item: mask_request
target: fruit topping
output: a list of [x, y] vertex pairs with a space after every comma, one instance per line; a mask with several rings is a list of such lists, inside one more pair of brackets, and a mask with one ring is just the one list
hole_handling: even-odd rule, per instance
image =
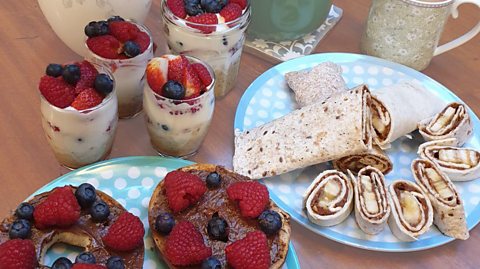
[[102, 36], [99, 36], [91, 38], [88, 38], [86, 42], [89, 49], [96, 54], [102, 57], [109, 59], [114, 59], [118, 58], [118, 51], [120, 47], [120, 44], [116, 38], [110, 35], [106, 35]]
[[185, 67], [189, 63], [185, 56], [181, 54], [181, 55], [177, 56], [168, 60], [168, 80], [184, 81], [183, 80], [183, 75]]
[[[213, 25], [218, 24], [218, 19], [216, 15], [214, 14], [209, 13], [205, 13], [197, 16], [187, 17], [187, 21], [195, 23], [196, 24], [187, 23], [188, 26], [201, 30], [203, 33], [208, 34], [214, 32], [216, 28], [215, 26], [202, 26], [205, 25]], [[202, 24], [203, 25], [198, 25], [198, 24]]]
[[82, 184], [78, 186], [75, 192], [75, 196], [78, 202], [82, 209], [84, 209], [88, 208], [95, 202], [96, 198], [96, 190], [94, 186], [88, 183], [82, 183]]
[[267, 238], [265, 234], [261, 231], [255, 231], [248, 233], [242, 240], [238, 240], [227, 246], [226, 245], [225, 251], [226, 259], [228, 263], [235, 268], [243, 268], [268, 269], [270, 265], [271, 261], [269, 248]]
[[173, 171], [168, 173], [164, 179], [164, 187], [166, 191], [166, 195], [168, 203], [171, 209], [175, 212], [181, 212], [189, 206], [198, 202], [203, 195], [206, 191], [206, 187], [204, 183], [198, 176], [188, 173], [181, 171]]
[[220, 15], [225, 18], [225, 22], [229, 22], [234, 20], [238, 18], [242, 15], [242, 10], [241, 6], [235, 3], [230, 3], [224, 8], [220, 11]]
[[14, 240], [9, 240], [0, 245], [0, 269], [32, 269], [36, 268], [37, 263], [36, 256], [36, 252], [35, 247], [32, 241], [28, 240], [18, 239], [12, 239]]
[[70, 226], [76, 222], [80, 215], [80, 207], [70, 185], [58, 188], [46, 198], [43, 202], [36, 206], [34, 213], [34, 217], [37, 228], [42, 229], [53, 226], [64, 227]]
[[211, 84], [212, 83], [212, 79], [207, 69], [203, 64], [199, 63], [193, 63], [192, 66], [199, 77], [205, 86], [207, 86]]
[[109, 229], [108, 232], [104, 238], [106, 245], [111, 248], [118, 251], [129, 251], [134, 249], [141, 244], [142, 244], [145, 231], [143, 224], [138, 217], [126, 211], [119, 216], [119, 217], [112, 225]]
[[96, 23], [94, 20], [87, 25], [85, 26], [84, 31], [85, 35], [87, 35], [89, 37], [96, 37], [97, 35], [95, 25], [96, 27]]
[[94, 87], [94, 82], [96, 77], [99, 73], [95, 67], [89, 62], [87, 61], [83, 61], [80, 67], [80, 78], [75, 87], [75, 93], [78, 94], [85, 89]]
[[108, 269], [125, 269], [125, 265], [124, 260], [120, 257], [116, 256], [114, 257], [110, 257], [108, 260], [106, 265]]
[[94, 25], [95, 29], [95, 32], [97, 36], [107, 35], [109, 33], [110, 29], [110, 24], [106, 21], [99, 21]]
[[231, 3], [235, 3], [241, 6], [242, 9], [245, 9], [247, 5], [247, 0], [229, 0], [229, 4]]
[[210, 257], [206, 259], [202, 262], [202, 269], [221, 269], [222, 267], [222, 266], [219, 260], [213, 257]]
[[209, 187], [213, 187], [215, 188], [220, 186], [222, 181], [221, 175], [215, 172], [213, 172], [209, 174], [206, 179], [206, 183]]
[[73, 266], [73, 264], [69, 259], [64, 257], [61, 257], [56, 260], [55, 261], [52, 266], [52, 269], [71, 269]]
[[24, 202], [19, 205], [16, 210], [16, 216], [20, 219], [32, 220], [33, 218], [34, 207], [30, 203]]
[[78, 110], [83, 110], [87, 109], [92, 108], [102, 103], [104, 97], [100, 94], [94, 89], [93, 88], [89, 88], [87, 89], [82, 91], [75, 99], [71, 105], [74, 108]]
[[167, 0], [166, 2], [168, 7], [172, 12], [175, 15], [180, 18], [185, 19], [187, 14], [186, 15], [185, 6], [182, 0]]
[[109, 34], [116, 38], [118, 41], [124, 43], [135, 39], [140, 31], [136, 25], [129, 22], [122, 21], [118, 21], [116, 22], [111, 22], [110, 25], [110, 30]]
[[200, 1], [183, 1], [187, 3], [185, 3], [185, 10], [188, 16], [194, 16], [199, 15], [204, 13], [204, 11], [198, 3]]
[[182, 100], [185, 96], [186, 91], [184, 86], [179, 82], [174, 80], [170, 80], [165, 83], [162, 88], [161, 95], [167, 98], [173, 99], [176, 100]]
[[260, 183], [256, 181], [250, 181], [246, 182], [236, 182], [231, 184], [227, 189], [227, 193], [232, 200], [238, 201], [242, 216], [247, 216], [252, 218], [256, 218], [262, 213], [269, 202], [269, 194], [268, 190], [265, 186]]
[[201, 6], [206, 12], [211, 13], [219, 13], [226, 4], [227, 2], [228, 4], [228, 0], [200, 0]]
[[97, 201], [95, 202], [94, 202], [90, 209], [90, 213], [93, 221], [96, 222], [103, 222], [107, 220], [110, 215], [110, 211], [109, 207], [105, 202], [101, 201]]
[[147, 66], [146, 70], [147, 80], [148, 84], [152, 90], [158, 94], [162, 95], [162, 89], [163, 85], [167, 82], [168, 71], [168, 67], [169, 61], [165, 58], [157, 57], [150, 60]]
[[44, 98], [52, 105], [60, 108], [64, 108], [68, 107], [72, 103], [75, 98], [75, 92], [74, 87], [68, 84], [64, 81], [62, 77], [57, 77], [57, 78], [49, 76], [43, 76], [40, 81], [39, 89]]
[[79, 263], [94, 264], [96, 263], [96, 261], [95, 257], [92, 253], [88, 252], [84, 252], [76, 256], [75, 261], [75, 263]]
[[57, 77], [61, 76], [63, 71], [63, 67], [62, 66], [58, 64], [52, 63], [53, 64], [49, 64], [46, 69], [46, 74], [49, 76], [53, 77]]
[[104, 74], [100, 74], [96, 76], [94, 82], [95, 89], [100, 93], [104, 95], [107, 95], [113, 91], [113, 81], [108, 75]]
[[194, 226], [190, 221], [180, 221], [173, 229], [168, 238], [166, 245], [166, 254], [171, 263], [178, 266], [183, 266], [199, 264], [212, 255], [212, 248], [206, 246], [202, 235]]
[[72, 269], [108, 269], [104, 266], [94, 264], [78, 263], [77, 263], [73, 265]]
[[62, 76], [64, 80], [65, 81], [69, 84], [71, 85], [75, 85], [80, 78], [81, 74], [80, 68], [76, 65], [74, 64], [70, 64], [72, 65], [66, 65], [62, 72]]
[[12, 239], [18, 239], [16, 238], [24, 239], [28, 239], [31, 235], [31, 226], [29, 221], [25, 219], [16, 219], [11, 225], [9, 229], [9, 238]]
[[228, 241], [228, 225], [226, 221], [223, 218], [219, 217], [218, 213], [215, 213], [212, 217], [208, 223], [207, 227], [207, 231], [208, 233], [210, 238], [214, 240], [218, 240], [226, 242]]
[[272, 235], [276, 233], [281, 229], [282, 225], [282, 220], [280, 216], [276, 211], [270, 210], [266, 210], [259, 216], [258, 221], [260, 228], [266, 235]]
[[123, 46], [123, 50], [128, 57], [132, 58], [140, 54], [141, 53], [141, 49], [140, 46], [136, 43], [132, 41], [126, 41]]
[[156, 218], [155, 223], [155, 230], [162, 233], [167, 234], [169, 234], [172, 230], [175, 225], [175, 220], [173, 216], [171, 214], [167, 213], [162, 213]]
[[124, 19], [122, 17], [118, 16], [114, 16], [110, 17], [107, 21], [110, 23], [111, 22], [120, 21], [124, 21]]
[[202, 82], [192, 66], [193, 65], [187, 64], [186, 63], [184, 71], [182, 84], [184, 85], [185, 89], [185, 99], [190, 99], [198, 97], [205, 88], [204, 84]]
[[141, 53], [145, 52], [148, 48], [150, 44], [151, 41], [149, 36], [147, 33], [143, 32], [139, 32], [137, 35], [137, 36], [133, 41], [139, 45], [141, 49]]

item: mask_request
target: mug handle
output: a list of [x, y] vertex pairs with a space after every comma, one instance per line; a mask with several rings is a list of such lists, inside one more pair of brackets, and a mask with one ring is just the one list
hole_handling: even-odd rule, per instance
[[[475, 36], [480, 32], [480, 21], [474, 28], [462, 36], [454, 40], [440, 46], [440, 47], [436, 48], [434, 52], [434, 56], [438, 55], [445, 52], [457, 47], [465, 43], [471, 39]], [[457, 0], [453, 3], [452, 10], [452, 16], [455, 20], [458, 16], [458, 9], [457, 11], [458, 6], [464, 3], [472, 3], [476, 5], [480, 8], [480, 0]]]

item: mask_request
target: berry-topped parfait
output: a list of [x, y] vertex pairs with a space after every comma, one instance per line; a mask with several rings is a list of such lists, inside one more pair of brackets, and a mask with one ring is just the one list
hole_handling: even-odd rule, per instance
[[227, 94], [236, 84], [238, 70], [240, 62], [243, 44], [245, 39], [245, 31], [250, 22], [251, 13], [250, 6], [246, 0], [162, 0], [162, 13], [164, 32], [167, 43], [167, 51], [174, 54], [178, 54], [182, 53], [200, 58], [209, 64], [214, 70], [216, 79], [215, 96], [221, 97]]
[[198, 58], [182, 55], [165, 55], [154, 59], [149, 62], [146, 73], [147, 79], [144, 90], [144, 104], [146, 126], [154, 149], [162, 156], [168, 156], [186, 158], [195, 154], [200, 146], [208, 130], [211, 121], [214, 108], [214, 95], [215, 75], [210, 66]]
[[145, 26], [132, 21], [127, 21], [118, 16], [114, 16], [105, 21], [93, 21], [86, 25], [84, 30], [87, 37], [85, 44], [87, 48], [85, 59], [91, 62], [96, 63], [109, 69], [113, 74], [117, 83], [117, 94], [120, 118], [131, 118], [138, 114], [142, 109], [142, 104], [144, 80], [143, 79], [148, 61], [153, 58], [153, 43], [151, 34]]
[[39, 88], [41, 99], [41, 111], [43, 128], [48, 142], [59, 162], [64, 166], [71, 169], [75, 169], [107, 158], [112, 148], [118, 117], [117, 108], [116, 85], [112, 74], [105, 68], [87, 61], [79, 63], [74, 62], [63, 65], [57, 64], [50, 64], [46, 69], [46, 74], [40, 79]]

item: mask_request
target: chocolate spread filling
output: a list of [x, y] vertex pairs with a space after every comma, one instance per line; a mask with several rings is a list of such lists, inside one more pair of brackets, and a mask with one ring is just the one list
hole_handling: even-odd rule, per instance
[[[398, 182], [394, 187], [394, 191], [399, 200], [403, 191], [414, 192], [418, 193], [418, 190], [411, 186], [406, 184], [403, 182]], [[428, 219], [428, 209], [426, 199], [425, 197], [421, 198], [416, 196], [415, 197], [420, 203], [422, 207], [424, 216], [424, 219]], [[403, 227], [407, 230], [410, 230], [407, 226], [404, 221], [400, 221]], [[401, 213], [403, 212], [399, 212], [399, 216]]]
[[[378, 106], [380, 109], [383, 115], [389, 115], [389, 113], [385, 107], [378, 101], [374, 98], [372, 100], [372, 104], [371, 108], [372, 118], [381, 118], [379, 113], [378, 110]], [[376, 134], [379, 139], [379, 141], [384, 141], [386, 140], [391, 129], [391, 122], [392, 120], [390, 116], [390, 122], [386, 127], [385, 125], [385, 130], [383, 133], [379, 132], [375, 127], [374, 129]]]
[[[439, 133], [432, 134], [428, 129], [424, 131], [432, 135], [444, 135], [449, 133], [455, 129], [457, 128], [464, 118], [465, 117], [460, 116], [456, 117], [454, 116], [454, 121], [447, 124], [451, 127], [445, 129], [441, 131], [443, 132]], [[455, 109], [455, 111], [454, 115], [455, 115], [457, 114], [460, 106], [460, 104], [451, 104], [451, 105], [445, 108], [441, 111], [437, 117], [435, 117], [435, 121], [431, 121], [430, 125], [434, 123], [438, 119], [442, 117], [445, 113], [449, 107], [451, 107]]]
[[[426, 182], [423, 179], [422, 182], [423, 184], [427, 183], [430, 187], [429, 189], [436, 190], [435, 187], [433, 180], [427, 175], [423, 173], [421, 173], [421, 163], [426, 168], [433, 168], [432, 165], [424, 161], [416, 161], [414, 165], [414, 172], [417, 178], [423, 178], [427, 179]], [[436, 200], [448, 206], [453, 206], [450, 204], [445, 202], [444, 199], [438, 199]], [[446, 200], [450, 202], [455, 198], [450, 197]], [[456, 200], [458, 200], [456, 202], [459, 206], [460, 202], [460, 201], [457, 196]], [[456, 194], [456, 191], [452, 190], [455, 194]], [[447, 183], [447, 187], [450, 188], [448, 185]], [[434, 170], [438, 172], [436, 169]]]
[[[324, 216], [337, 214], [337, 212], [332, 212], [327, 208], [325, 208], [318, 206], [319, 200], [321, 196], [324, 191], [325, 186], [324, 184], [318, 191], [315, 195], [310, 205], [312, 209], [316, 214]], [[336, 203], [333, 207], [338, 207], [342, 208], [345, 204], [347, 200], [348, 196], [348, 191], [347, 191], [340, 201]], [[338, 178], [332, 178], [334, 179], [329, 179], [336, 182], [340, 185], [342, 184]], [[332, 175], [332, 174], [329, 174], [325, 175], [325, 179], [326, 178]]]

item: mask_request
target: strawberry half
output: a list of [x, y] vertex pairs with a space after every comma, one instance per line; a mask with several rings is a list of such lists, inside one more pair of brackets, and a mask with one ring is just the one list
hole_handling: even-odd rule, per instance
[[184, 85], [185, 89], [185, 95], [184, 99], [190, 99], [198, 97], [203, 89], [205, 89], [205, 86], [199, 77], [190, 63], [187, 63], [185, 66], [182, 83]]
[[161, 95], [163, 85], [167, 82], [169, 61], [165, 58], [157, 57], [150, 60], [147, 66], [146, 72], [147, 76], [147, 80], [148, 84], [153, 91]]
[[71, 106], [76, 109], [79, 110], [84, 110], [90, 108], [92, 108], [102, 103], [104, 97], [100, 94], [94, 89], [93, 88], [89, 88], [85, 90], [84, 90], [76, 97]]
[[182, 55], [180, 55], [173, 58], [169, 59], [168, 66], [168, 81], [173, 80], [177, 80], [175, 81], [181, 82], [183, 81], [183, 77], [184, 71], [186, 64], [188, 64], [188, 60]]

